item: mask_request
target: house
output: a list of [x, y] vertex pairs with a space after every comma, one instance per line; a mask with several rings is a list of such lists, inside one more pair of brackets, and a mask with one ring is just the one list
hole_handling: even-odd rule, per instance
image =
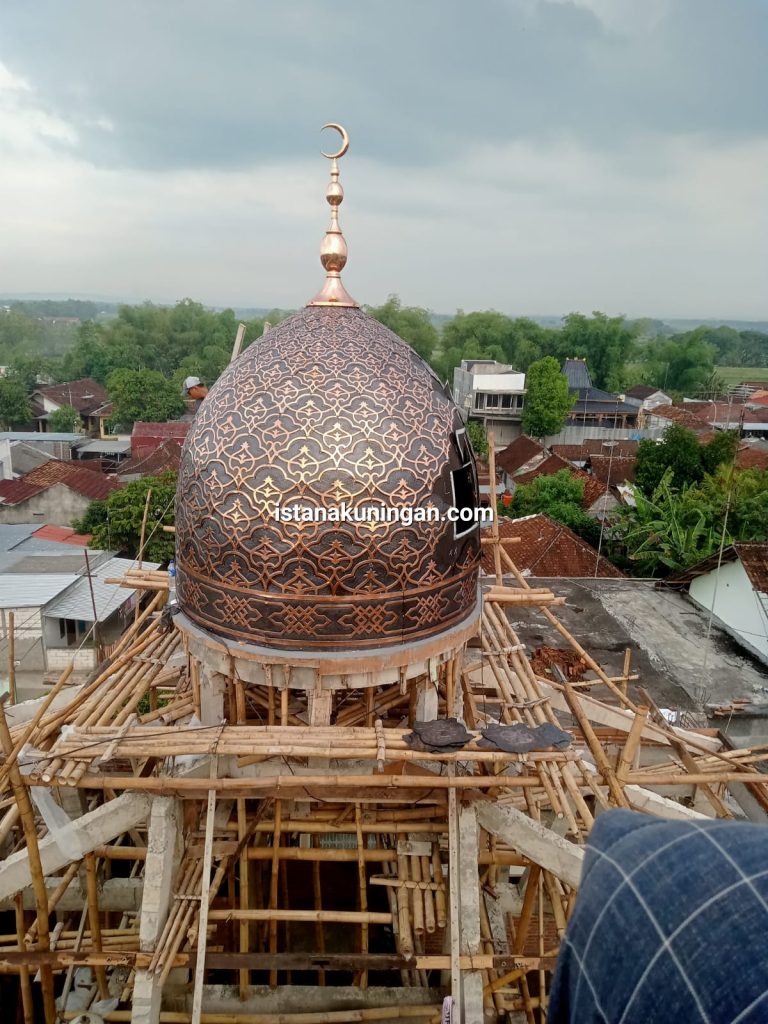
[[131, 458], [120, 466], [117, 471], [118, 478], [124, 482], [129, 482], [147, 476], [158, 476], [168, 472], [178, 473], [180, 465], [183, 442], [177, 438], [170, 437], [162, 440], [158, 447], [141, 458]]
[[80, 415], [83, 432], [96, 437], [107, 436], [106, 423], [112, 413], [112, 407], [105, 389], [97, 382], [91, 378], [84, 378], [80, 380], [35, 388], [31, 395], [31, 403], [38, 428], [42, 433], [48, 430], [48, 421], [52, 413], [66, 406], [71, 406], [77, 410]]
[[580, 468], [584, 468], [591, 457], [610, 456], [631, 459], [636, 458], [639, 444], [638, 440], [603, 440], [599, 438], [585, 438], [580, 444], [551, 444], [550, 450]]
[[463, 361], [454, 371], [453, 391], [455, 400], [465, 419], [481, 422], [486, 431], [492, 431], [497, 445], [506, 444], [521, 434], [521, 423], [526, 391], [525, 375], [512, 367], [492, 360], [468, 359]]
[[728, 633], [741, 645], [768, 666], [768, 542], [737, 542], [684, 571], [668, 578], [665, 582], [667, 586], [686, 590], [691, 601], [712, 616], [713, 623]]
[[69, 526], [73, 519], [83, 516], [92, 500], [103, 500], [122, 485], [120, 481], [96, 470], [85, 468], [74, 461], [64, 462], [53, 459], [39, 466], [21, 478], [12, 480], [0, 480], [0, 524], [15, 524], [33, 522], [63, 526]]
[[590, 455], [585, 465], [586, 471], [596, 479], [602, 482], [616, 484], [632, 483], [634, 479], [637, 460], [633, 457], [625, 457], [609, 455]]
[[672, 424], [678, 424], [697, 433], [705, 432], [708, 428], [708, 423], [695, 410], [688, 407], [696, 403], [687, 403], [681, 406], [669, 404], [662, 404], [649, 411], [646, 417], [646, 425], [657, 427], [665, 429]]
[[654, 408], [659, 405], [666, 404], [671, 404], [672, 398], [661, 390], [650, 385], [639, 384], [625, 392], [625, 401], [629, 404], [635, 405], [646, 411]]
[[[588, 543], [569, 528], [555, 521], [545, 514], [537, 514], [515, 519], [499, 517], [499, 533], [501, 538], [520, 538], [519, 542], [508, 549], [510, 556], [519, 570], [525, 575], [540, 577], [593, 578], [597, 577], [623, 579], [625, 575]], [[495, 575], [493, 550], [483, 546], [482, 559], [482, 570], [485, 575], [491, 576]]]
[[517, 475], [532, 470], [549, 456], [550, 452], [543, 444], [525, 435], [520, 435], [501, 451], [496, 453], [496, 467], [501, 473], [502, 481], [508, 489], [512, 490], [514, 486], [514, 480]]
[[[89, 673], [106, 656], [122, 634], [135, 606], [137, 591], [106, 583], [107, 579], [121, 576], [135, 563], [115, 556], [110, 552], [91, 550], [86, 553], [80, 543], [87, 538], [59, 534], [51, 527], [39, 528], [35, 523], [0, 527], [0, 656], [6, 665], [10, 629], [13, 622], [15, 660], [21, 676], [28, 674], [37, 679], [46, 674], [57, 676], [73, 660], [76, 674]], [[145, 567], [157, 568], [159, 563], [144, 563]]]
[[568, 381], [569, 393], [576, 399], [569, 413], [566, 423], [570, 425], [620, 428], [624, 429], [636, 426], [638, 418], [639, 407], [625, 401], [625, 396], [604, 391], [593, 386], [591, 377], [585, 359], [571, 358], [565, 360], [561, 371]]
[[507, 490], [513, 493], [518, 486], [529, 484], [540, 475], [552, 475], [566, 469], [572, 477], [583, 481], [584, 489], [582, 504], [586, 512], [596, 518], [602, 518], [622, 503], [621, 495], [613, 483], [604, 482], [581, 469], [531, 438], [522, 435], [497, 456], [497, 466], [501, 469], [503, 482]]
[[22, 475], [51, 458], [55, 458], [63, 461], [71, 459], [78, 446], [84, 441], [83, 435], [74, 433], [42, 433], [35, 431], [0, 431], [0, 480], [13, 478]]
[[138, 421], [134, 424], [131, 437], [131, 454], [132, 460], [139, 460], [143, 459], [161, 445], [166, 439], [173, 438], [183, 442], [192, 424], [192, 418], [181, 420], [175, 420], [159, 423]]

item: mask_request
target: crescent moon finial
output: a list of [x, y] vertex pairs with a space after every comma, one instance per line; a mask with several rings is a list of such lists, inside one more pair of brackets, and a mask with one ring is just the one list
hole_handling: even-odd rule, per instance
[[322, 126], [321, 131], [331, 128], [337, 131], [341, 137], [341, 146], [337, 152], [333, 153], [327, 153], [321, 150], [321, 154], [327, 158], [332, 160], [341, 158], [347, 151], [349, 146], [349, 136], [345, 128], [341, 125], [337, 123], [328, 123]]
[[347, 152], [349, 145], [349, 136], [345, 128], [339, 124], [331, 122], [324, 125], [321, 131], [330, 128], [338, 132], [341, 138], [341, 146], [336, 153], [327, 153], [321, 150], [322, 155], [331, 161], [330, 175], [331, 179], [326, 191], [326, 199], [331, 209], [331, 220], [321, 245], [320, 256], [321, 262], [326, 272], [326, 280], [320, 292], [309, 302], [310, 306], [358, 307], [341, 282], [341, 272], [347, 261], [347, 246], [338, 221], [338, 211], [344, 197], [344, 192], [339, 180], [339, 169], [337, 161]]

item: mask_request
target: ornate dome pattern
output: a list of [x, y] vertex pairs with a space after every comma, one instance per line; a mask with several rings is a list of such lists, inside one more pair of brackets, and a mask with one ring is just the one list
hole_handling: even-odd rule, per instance
[[427, 637], [460, 622], [475, 606], [480, 529], [450, 522], [282, 522], [275, 517], [275, 504], [323, 508], [377, 506], [435, 507], [441, 513], [457, 503], [454, 492], [460, 477], [465, 482], [465, 503], [478, 504], [475, 466], [456, 407], [426, 364], [400, 338], [359, 309], [309, 306], [256, 341], [225, 371], [202, 404], [184, 446], [177, 493], [177, 591], [181, 609], [195, 622], [216, 634], [240, 641], [286, 649], [379, 647]]

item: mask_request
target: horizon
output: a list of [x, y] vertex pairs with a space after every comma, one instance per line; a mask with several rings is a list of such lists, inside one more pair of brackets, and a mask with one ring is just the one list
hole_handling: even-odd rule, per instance
[[359, 302], [378, 306], [393, 292], [406, 304], [437, 310], [519, 308], [593, 311], [668, 319], [767, 321], [768, 113], [765, 108], [768, 5], [757, 0], [644, 0], [487, 0], [477, 11], [455, 2], [396, 0], [385, 10], [337, 0], [336, 23], [344, 27], [329, 60], [324, 6], [305, 0], [299, 6], [231, 0], [223, 9], [190, 0], [181, 17], [146, 0], [119, 9], [85, 0], [6, 6], [0, 13], [0, 198], [3, 210], [0, 279], [9, 293], [150, 296], [156, 303], [192, 293], [207, 305], [255, 307], [251, 295], [270, 295], [278, 308], [299, 308], [323, 281], [317, 251], [329, 216], [323, 197], [329, 174], [319, 125], [339, 119], [349, 131], [352, 146], [340, 165], [345, 198], [340, 221], [351, 252], [344, 285]]

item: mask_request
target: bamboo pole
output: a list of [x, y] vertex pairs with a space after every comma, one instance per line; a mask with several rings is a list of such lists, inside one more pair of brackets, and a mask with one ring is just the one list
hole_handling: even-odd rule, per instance
[[[208, 920], [210, 915], [209, 904], [209, 895], [211, 883], [212, 856], [216, 802], [216, 791], [209, 790], [207, 803], [205, 833], [205, 840], [202, 873], [198, 928], [197, 933], [197, 955], [194, 974], [191, 1024], [201, 1024], [203, 987], [207, 941]], [[218, 764], [217, 755], [211, 757], [210, 774], [212, 778], [216, 776]]]
[[270, 923], [285, 922], [310, 922], [333, 923], [366, 924], [374, 923], [381, 924], [392, 924], [392, 915], [388, 913], [375, 912], [323, 910], [318, 911], [313, 909], [250, 908], [246, 910], [224, 908], [220, 909], [212, 909], [209, 914], [209, 920], [220, 921], [242, 920], [253, 921], [266, 921]]
[[7, 627], [8, 637], [8, 672], [9, 692], [10, 702], [15, 705], [17, 702], [15, 660], [15, 613], [11, 609], [8, 614], [8, 623]]
[[[272, 861], [269, 900], [269, 912], [267, 918], [261, 918], [269, 921], [269, 952], [274, 955], [277, 951], [277, 908], [279, 873], [281, 836], [282, 800], [275, 800]], [[269, 982], [271, 988], [276, 988], [278, 975], [276, 970], [271, 970]], [[273, 688], [270, 686], [270, 694], [274, 694]]]
[[602, 775], [617, 806], [629, 809], [629, 803], [624, 794], [623, 788], [618, 780], [596, 735], [582, 707], [578, 697], [567, 683], [563, 690], [567, 703], [580, 728], [595, 761], [596, 766]]
[[[356, 846], [358, 855], [359, 905], [361, 913], [366, 913], [368, 909], [367, 894], [367, 874], [366, 863], [363, 855], [364, 849], [364, 841], [362, 829], [362, 819], [361, 806], [359, 802], [355, 805]], [[368, 954], [369, 944], [369, 929], [368, 922], [364, 921], [361, 925], [360, 936], [360, 951], [364, 954]], [[362, 970], [359, 975], [358, 984], [364, 991], [368, 986], [368, 970]]]
[[[22, 779], [17, 763], [13, 762], [9, 769], [9, 777], [18, 808], [27, 846], [27, 852], [38, 917], [38, 948], [44, 952], [50, 950], [50, 937], [48, 921], [48, 899], [39, 851], [37, 832], [29, 793]], [[55, 1024], [56, 1011], [52, 969], [47, 965], [40, 970], [44, 1006], [45, 1024]], [[3, 705], [4, 701], [0, 698], [0, 745], [7, 758], [12, 754], [13, 746]]]
[[[87, 853], [84, 858], [86, 873], [87, 899], [88, 917], [91, 935], [91, 947], [95, 953], [100, 953], [102, 949], [101, 924], [99, 915], [96, 860], [93, 853]], [[108, 999], [109, 993], [105, 968], [101, 965], [94, 968], [100, 999]]]
[[494, 564], [497, 586], [503, 586], [503, 577], [501, 557], [501, 547], [499, 543], [499, 528], [496, 491], [495, 452], [494, 434], [491, 430], [487, 435], [489, 470], [489, 503], [493, 514], [491, 532], [493, 543]]
[[[19, 982], [21, 994], [24, 1024], [34, 1024], [34, 1002], [29, 968], [25, 965], [21, 965], [19, 972]], [[19, 951], [26, 951], [25, 927], [24, 923], [23, 898], [21, 893], [17, 893], [14, 898], [16, 930], [16, 934]]]
[[[239, 906], [242, 911], [250, 907], [250, 881], [249, 876], [250, 866], [248, 861], [246, 849], [247, 834], [247, 805], [245, 799], [239, 798], [237, 802], [237, 815], [238, 841], [242, 848], [239, 859], [239, 884], [238, 888]], [[244, 919], [238, 923], [240, 953], [250, 952], [250, 926], [248, 921]], [[250, 972], [246, 969], [239, 969], [239, 991], [241, 1002], [247, 998], [250, 984]]]

